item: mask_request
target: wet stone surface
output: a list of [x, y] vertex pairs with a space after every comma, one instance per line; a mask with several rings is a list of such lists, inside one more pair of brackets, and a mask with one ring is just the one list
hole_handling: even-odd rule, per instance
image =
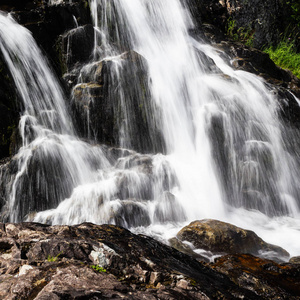
[[0, 299], [146, 299], [278, 299], [278, 295], [284, 299], [298, 299], [300, 295], [299, 277], [300, 273], [300, 266], [295, 264], [280, 264], [245, 254], [225, 256], [210, 264], [198, 261], [190, 256], [182, 253], [149, 237], [134, 234], [123, 228], [111, 225], [96, 225], [89, 223], [73, 226], [49, 226], [36, 223], [6, 224], [0, 223]]

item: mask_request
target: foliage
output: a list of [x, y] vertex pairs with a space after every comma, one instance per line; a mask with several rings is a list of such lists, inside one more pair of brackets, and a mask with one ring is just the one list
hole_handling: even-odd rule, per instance
[[63, 253], [61, 252], [59, 253], [54, 257], [49, 255], [48, 255], [47, 259], [49, 262], [53, 262], [57, 261], [58, 257]]
[[270, 47], [264, 50], [277, 65], [284, 69], [289, 69], [293, 74], [299, 78], [300, 78], [300, 53], [296, 52], [294, 40], [287, 38], [281, 42], [275, 47]]
[[99, 266], [100, 265], [91, 265], [90, 267], [96, 271], [100, 273], [106, 272], [106, 268], [105, 270], [104, 268]]
[[249, 46], [253, 46], [254, 32], [250, 26], [246, 28], [244, 27], [239, 27], [236, 25], [236, 21], [231, 18], [229, 18], [227, 24], [227, 35], [236, 41], [240, 41], [246, 45]]
[[292, 19], [298, 23], [299, 26], [300, 20], [300, 1], [298, 0], [291, 0], [286, 2], [287, 5], [290, 6], [292, 12], [291, 17]]

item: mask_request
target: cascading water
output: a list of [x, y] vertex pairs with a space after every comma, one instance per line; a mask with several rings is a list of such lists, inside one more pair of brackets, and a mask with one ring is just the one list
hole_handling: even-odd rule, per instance
[[94, 176], [93, 171], [103, 165], [107, 165], [100, 149], [94, 149], [77, 140], [73, 136], [73, 127], [66, 108], [62, 91], [36, 44], [29, 31], [19, 25], [9, 16], [0, 13], [0, 48], [9, 68], [24, 106], [24, 111], [19, 124], [19, 130], [22, 140], [22, 145], [18, 153], [13, 160], [18, 170], [12, 182], [7, 206], [10, 221], [15, 222], [22, 220], [26, 214], [35, 211], [57, 206], [60, 201], [70, 194], [74, 187], [82, 183], [90, 182]]
[[[95, 47], [93, 61], [82, 69], [73, 95], [85, 85], [91, 71], [110, 62], [111, 84], [117, 87], [110, 99], [117, 99], [118, 132], [116, 136], [120, 146], [148, 153], [160, 151], [164, 154], [140, 154], [133, 151], [88, 145], [74, 137], [72, 125], [63, 102], [63, 96], [45, 61], [37, 49], [30, 34], [7, 16], [0, 15], [0, 28], [1, 50], [7, 62], [24, 105], [24, 112], [20, 123], [23, 145], [14, 160], [18, 163], [18, 171], [13, 178], [8, 205], [10, 221], [19, 221], [32, 212], [37, 212], [30, 220], [55, 224], [73, 224], [86, 221], [117, 224], [164, 239], [173, 235], [182, 225], [195, 219], [210, 218], [220, 219], [254, 231], [267, 241], [280, 245], [294, 255], [300, 253], [300, 244], [296, 238], [300, 231], [299, 211], [298, 164], [291, 154], [287, 153], [283, 137], [285, 130], [277, 115], [278, 107], [276, 98], [261, 79], [249, 73], [233, 70], [216, 49], [189, 36], [188, 31], [194, 26], [187, 9], [179, 0], [118, 0], [112, 1], [92, 0], [91, 5], [95, 27]], [[124, 64], [129, 54], [145, 62], [146, 80], [135, 77], [133, 82], [128, 82]], [[147, 112], [143, 119], [145, 125], [141, 131], [134, 110], [141, 106], [147, 106]], [[94, 101], [92, 95], [87, 93], [85, 102]], [[93, 131], [89, 128], [89, 137], [93, 140]], [[132, 101], [138, 102], [134, 107]]]

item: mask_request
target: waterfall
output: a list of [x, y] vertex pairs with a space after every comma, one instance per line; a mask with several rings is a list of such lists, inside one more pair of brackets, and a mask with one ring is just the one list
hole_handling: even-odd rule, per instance
[[[249, 73], [231, 68], [231, 58], [212, 46], [188, 34], [194, 25], [187, 6], [178, 0], [90, 0], [95, 30], [95, 45], [92, 60], [81, 69], [77, 84], [73, 90], [73, 98], [80, 96], [84, 103], [88, 142], [83, 142], [77, 137], [67, 110], [65, 98], [46, 61], [38, 49], [30, 33], [6, 15], [0, 14], [0, 49], [8, 65], [24, 107], [19, 127], [23, 143], [13, 161], [17, 166], [17, 172], [12, 177], [6, 206], [10, 221], [32, 220], [52, 224], [76, 224], [84, 221], [116, 224], [166, 240], [185, 224], [196, 219], [209, 218], [224, 220], [255, 231], [266, 240], [280, 245], [295, 255], [299, 254], [300, 244], [295, 241], [300, 229], [299, 210], [299, 164], [285, 143], [285, 128], [278, 115], [279, 107], [277, 98], [262, 79]], [[109, 70], [109, 89], [104, 102], [110, 104], [116, 118], [113, 130], [114, 143], [119, 147], [111, 147], [96, 144], [97, 139], [108, 138], [89, 122], [93, 117], [89, 108], [95, 105], [95, 91], [102, 91], [104, 84], [96, 83], [97, 72], [105, 68]]]
[[29, 213], [55, 207], [66, 197], [70, 194], [74, 187], [80, 184], [89, 182], [95, 177], [94, 173], [100, 166], [109, 164], [102, 154], [101, 149], [94, 149], [74, 137], [74, 129], [65, 104], [63, 93], [47, 62], [38, 48], [30, 32], [15, 22], [11, 17], [0, 13], [0, 48], [9, 68], [24, 108], [19, 124], [19, 130], [22, 140], [22, 144], [18, 153], [13, 159], [13, 163], [16, 165], [17, 171], [11, 183], [11, 189], [7, 205], [9, 221], [14, 222], [20, 221]]

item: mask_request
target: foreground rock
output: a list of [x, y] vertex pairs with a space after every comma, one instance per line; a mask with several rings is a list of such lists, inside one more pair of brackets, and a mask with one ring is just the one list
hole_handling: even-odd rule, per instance
[[299, 298], [300, 283], [299, 279], [300, 277], [299, 268], [289, 264], [285, 264], [281, 265], [271, 261], [258, 258], [250, 255], [245, 254], [243, 255], [230, 255], [219, 258], [214, 265], [213, 268], [227, 275], [238, 285], [250, 289], [256, 293], [258, 298], [263, 297], [269, 299], [286, 299], [286, 290], [290, 295], [291, 299]]
[[252, 231], [242, 229], [231, 224], [215, 220], [202, 220], [200, 221], [194, 221], [184, 228], [177, 234], [177, 238], [181, 241], [187, 241], [193, 244], [197, 248], [207, 250], [217, 254], [226, 254], [247, 253], [266, 257], [280, 261], [280, 258], [287, 259], [289, 258], [289, 253], [282, 248], [265, 242]]
[[[287, 264], [282, 266], [270, 261], [260, 259], [250, 256], [229, 256], [219, 260], [215, 265], [208, 265], [197, 261], [187, 255], [145, 236], [135, 235], [125, 229], [110, 225], [96, 225], [88, 223], [75, 226], [50, 226], [34, 223], [25, 223], [21, 224], [0, 224], [0, 299], [122, 299], [271, 299], [278, 299], [278, 295], [284, 299], [297, 299], [300, 295], [299, 279], [300, 271], [300, 265]], [[235, 264], [234, 271], [229, 268]]]

